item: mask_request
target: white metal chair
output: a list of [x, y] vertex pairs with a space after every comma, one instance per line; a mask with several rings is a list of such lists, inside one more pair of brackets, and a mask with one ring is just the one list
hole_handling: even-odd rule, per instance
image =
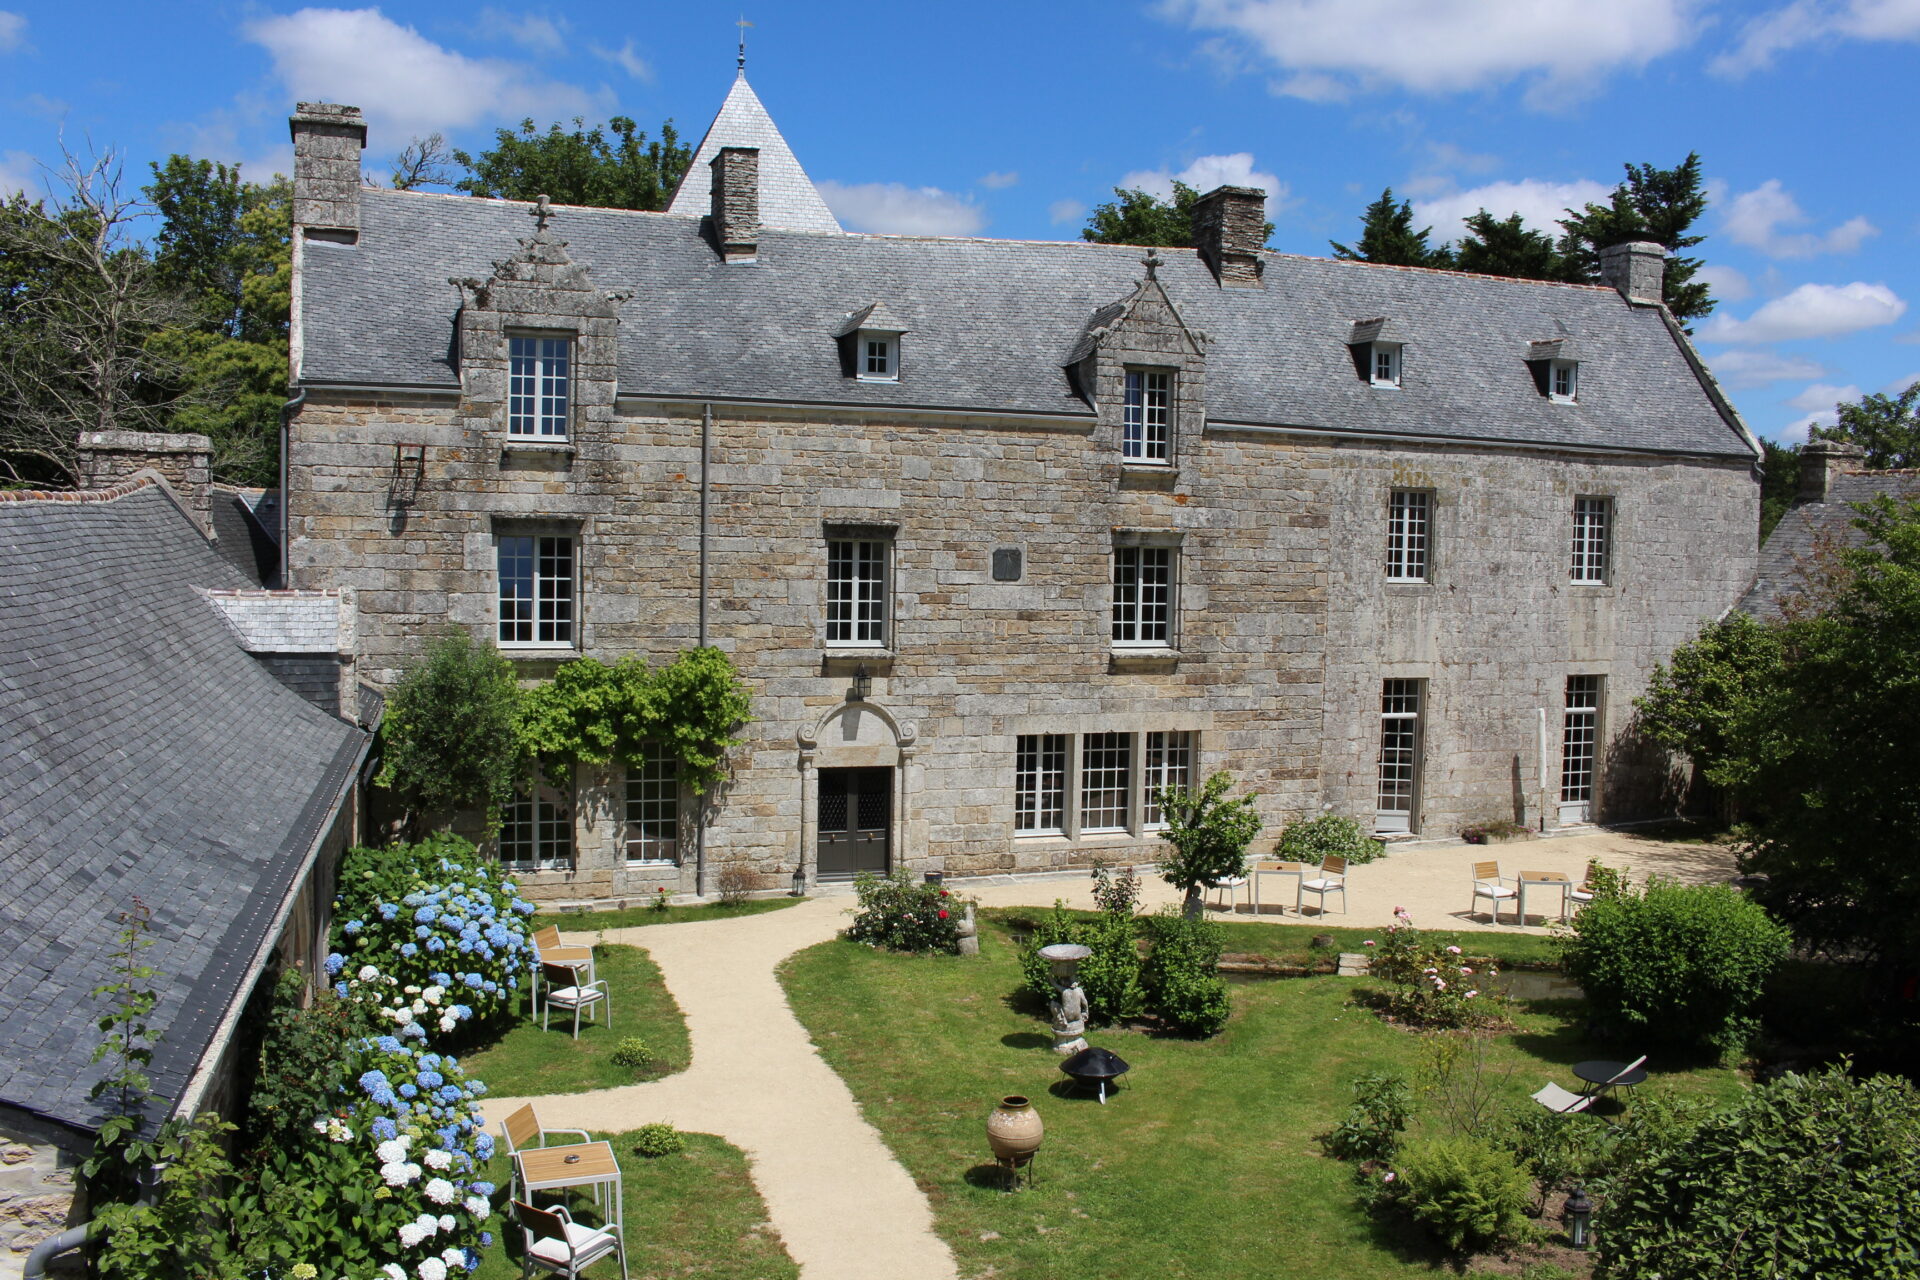
[[1589, 885], [1583, 883], [1569, 888], [1564, 895], [1563, 904], [1562, 921], [1566, 921], [1577, 908], [1593, 901], [1594, 895]]
[[543, 1032], [549, 1028], [551, 1010], [556, 1006], [573, 1014], [572, 1036], [577, 1039], [583, 1010], [587, 1012], [591, 1021], [599, 1025], [599, 1008], [603, 1005], [607, 1008], [607, 1026], [611, 1027], [611, 1003], [606, 980], [579, 982], [577, 973], [567, 965], [543, 965], [544, 996], [541, 1002]]
[[1592, 1095], [1571, 1093], [1552, 1081], [1530, 1096], [1549, 1110], [1559, 1114], [1569, 1114], [1584, 1111], [1593, 1101]]
[[1319, 899], [1317, 915], [1326, 914], [1326, 894], [1336, 892], [1342, 897], [1342, 911], [1346, 914], [1345, 884], [1347, 861], [1343, 856], [1330, 854], [1322, 861], [1319, 877], [1304, 880], [1300, 886], [1300, 894], [1315, 893]]
[[629, 1274], [623, 1239], [610, 1227], [590, 1228], [574, 1222], [565, 1208], [541, 1209], [517, 1200], [512, 1204], [515, 1215], [525, 1235], [523, 1276], [529, 1275], [534, 1266], [574, 1280], [588, 1267], [614, 1252], [619, 1257], [623, 1279]]
[[1499, 924], [1500, 902], [1514, 901], [1515, 923], [1523, 923], [1518, 917], [1518, 888], [1500, 875], [1498, 861], [1474, 863], [1474, 885], [1469, 914], [1472, 914], [1478, 901], [1484, 897], [1492, 903], [1488, 914], [1492, 923]]
[[598, 978], [592, 947], [563, 944], [558, 926], [548, 925], [533, 935], [536, 962], [529, 980], [529, 990], [532, 1013], [540, 1012], [540, 991], [543, 967], [549, 965], [562, 966], [572, 971], [573, 977], [567, 986], [576, 983], [583, 969], [589, 982]]
[[1210, 882], [1207, 889], [1208, 896], [1218, 893], [1224, 895], [1223, 907], [1231, 912], [1234, 908], [1236, 892], [1249, 886], [1249, 877], [1245, 874], [1220, 877]]

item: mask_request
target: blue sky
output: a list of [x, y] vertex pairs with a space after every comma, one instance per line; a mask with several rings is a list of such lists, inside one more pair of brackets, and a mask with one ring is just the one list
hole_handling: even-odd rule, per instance
[[[1791, 441], [1839, 399], [1900, 387], [1920, 374], [1920, 205], [1911, 93], [1920, 65], [1920, 0], [1805, 0], [1743, 4], [1666, 0], [1174, 0], [1157, 3], [809, 5], [765, 1], [749, 6], [749, 77], [845, 226], [862, 230], [1067, 239], [1115, 184], [1251, 182], [1268, 188], [1278, 250], [1319, 255], [1357, 233], [1359, 210], [1389, 184], [1444, 235], [1481, 204], [1543, 224], [1568, 204], [1603, 196], [1628, 161], [1670, 165], [1699, 150], [1715, 199], [1701, 225], [1720, 309], [1696, 330], [1705, 353], [1758, 433]], [[629, 114], [650, 130], [669, 116], [696, 142], [732, 78], [738, 4], [576, 1], [559, 7], [426, 3], [357, 8], [258, 3], [43, 4], [0, 0], [0, 190], [41, 188], [41, 167], [67, 145], [116, 149], [136, 183], [151, 160], [175, 151], [238, 162], [260, 177], [289, 165], [285, 117], [297, 97], [348, 101], [367, 110], [371, 176], [413, 135], [436, 131], [475, 151], [504, 123]]]

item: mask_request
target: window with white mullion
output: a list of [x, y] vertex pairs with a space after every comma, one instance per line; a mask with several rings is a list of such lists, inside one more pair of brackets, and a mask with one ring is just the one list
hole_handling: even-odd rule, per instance
[[504, 866], [516, 870], [571, 869], [574, 852], [571, 806], [560, 792], [537, 777], [518, 789], [510, 802], [503, 807], [498, 843], [499, 855]]
[[1186, 731], [1168, 732], [1155, 732], [1145, 734], [1143, 769], [1144, 778], [1143, 825], [1148, 828], [1164, 827], [1166, 823], [1160, 800], [1163, 789], [1191, 787], [1192, 734]]
[[1612, 502], [1608, 497], [1584, 497], [1575, 498], [1573, 515], [1570, 580], [1576, 583], [1604, 584], [1608, 580]]
[[1125, 396], [1123, 418], [1123, 459], [1130, 462], [1164, 464], [1170, 462], [1172, 377], [1171, 373], [1129, 369], [1125, 375]]
[[626, 856], [629, 862], [678, 863], [679, 811], [679, 763], [677, 757], [659, 743], [648, 743], [641, 759], [628, 765], [625, 796]]
[[1132, 735], [1124, 732], [1089, 733], [1082, 738], [1080, 829], [1083, 833], [1118, 832], [1128, 830], [1131, 813]]
[[1576, 675], [1567, 677], [1564, 709], [1561, 796], [1562, 804], [1586, 804], [1592, 801], [1601, 699], [1602, 677], [1594, 675]]
[[1068, 737], [1062, 733], [1036, 735], [1019, 735], [1016, 740], [1015, 807], [1015, 833], [1021, 835], [1063, 835], [1066, 831], [1066, 786]]
[[507, 646], [572, 646], [574, 639], [575, 597], [575, 551], [572, 537], [551, 535], [503, 535], [497, 538], [498, 598], [498, 642]]
[[1377, 387], [1399, 387], [1401, 378], [1401, 349], [1397, 344], [1375, 343], [1371, 346], [1372, 366], [1371, 383]]
[[1126, 546], [1113, 549], [1111, 639], [1116, 646], [1168, 648], [1172, 643], [1175, 548]]
[[884, 647], [886, 637], [886, 580], [888, 543], [878, 539], [832, 539], [828, 545], [827, 641], [837, 645]]
[[1410, 831], [1418, 783], [1422, 681], [1414, 679], [1388, 679], [1383, 681], [1381, 703], [1381, 738], [1376, 807], [1376, 830]]
[[1387, 561], [1387, 580], [1399, 582], [1421, 582], [1427, 580], [1429, 569], [1429, 542], [1431, 522], [1431, 494], [1421, 490], [1393, 490], [1390, 497]]
[[511, 437], [537, 439], [565, 439], [568, 435], [570, 392], [570, 339], [557, 337], [518, 337], [509, 338], [509, 385], [508, 430]]

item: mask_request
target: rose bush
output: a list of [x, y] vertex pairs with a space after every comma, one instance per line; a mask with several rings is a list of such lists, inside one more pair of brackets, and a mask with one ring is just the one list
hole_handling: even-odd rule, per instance
[[1459, 945], [1443, 941], [1416, 928], [1404, 907], [1394, 908], [1395, 921], [1378, 945], [1372, 939], [1364, 942], [1370, 957], [1370, 974], [1394, 984], [1377, 1002], [1389, 1016], [1410, 1026], [1447, 1029], [1459, 1029], [1487, 1025], [1502, 1019], [1504, 1000], [1483, 987], [1484, 980], [1498, 975], [1497, 967], [1481, 971], [1467, 959]]
[[908, 952], [959, 952], [959, 926], [966, 906], [941, 885], [914, 884], [903, 869], [887, 879], [863, 872], [854, 881], [858, 905], [854, 920], [845, 933], [847, 939], [876, 947]]

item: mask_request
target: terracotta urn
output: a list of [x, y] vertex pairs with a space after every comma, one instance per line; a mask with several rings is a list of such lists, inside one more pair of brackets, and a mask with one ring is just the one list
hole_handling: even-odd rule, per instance
[[1021, 1160], [1031, 1156], [1041, 1144], [1044, 1128], [1041, 1118], [1027, 1097], [1016, 1095], [1004, 1096], [987, 1120], [987, 1134], [990, 1147], [997, 1158]]

